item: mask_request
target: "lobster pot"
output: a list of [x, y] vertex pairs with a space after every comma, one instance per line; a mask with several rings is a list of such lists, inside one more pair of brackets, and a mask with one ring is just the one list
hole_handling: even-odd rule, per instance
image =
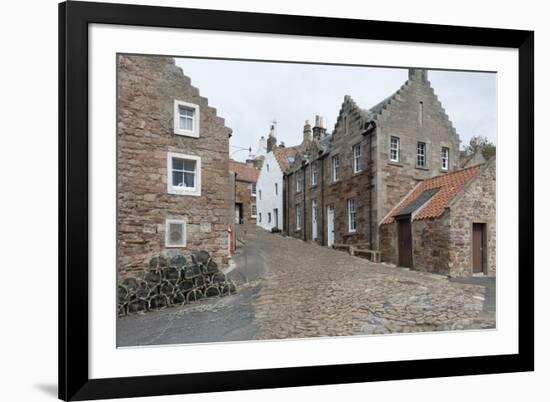
[[192, 280], [182, 280], [178, 285], [179, 290], [185, 293], [186, 293], [192, 289], [194, 288], [194, 284]]
[[206, 265], [205, 268], [205, 272], [208, 274], [214, 274], [218, 272], [219, 271], [217, 263], [211, 259], [210, 259]]
[[205, 297], [213, 297], [220, 296], [221, 294], [219, 287], [215, 285], [211, 285], [207, 287], [205, 291]]
[[169, 305], [169, 301], [168, 299], [165, 295], [159, 294], [152, 296], [150, 300], [150, 308], [156, 310], [168, 307]]
[[171, 268], [167, 268], [163, 271], [165, 279], [175, 285], [180, 279], [180, 269], [173, 267], [169, 267]]
[[162, 275], [160, 271], [151, 270], [146, 273], [144, 280], [150, 284], [150, 286], [154, 286], [154, 284], [156, 284], [160, 283], [162, 279]]
[[155, 256], [150, 259], [149, 264], [149, 269], [152, 270], [161, 270], [167, 267], [168, 266], [168, 262], [166, 258], [160, 255], [159, 256]]
[[185, 303], [186, 299], [184, 292], [183, 292], [178, 289], [174, 293], [171, 300], [171, 303], [175, 305], [182, 305]]
[[187, 299], [187, 302], [194, 302], [199, 300], [203, 298], [203, 294], [201, 290], [196, 288], [195, 288], [188, 292], [186, 299]]
[[148, 310], [148, 305], [147, 301], [138, 299], [135, 299], [128, 303], [128, 311], [129, 313], [134, 314], [140, 312], [144, 312]]
[[201, 275], [202, 272], [200, 266], [197, 264], [193, 264], [195, 265], [187, 266], [184, 270], [184, 279], [193, 279]]
[[210, 259], [210, 254], [205, 250], [193, 250], [191, 254], [192, 259], [194, 264], [201, 264], [205, 266], [207, 265]]
[[184, 256], [180, 254], [176, 254], [178, 255], [174, 255], [170, 260], [170, 266], [174, 268], [181, 269], [186, 265], [186, 260]]

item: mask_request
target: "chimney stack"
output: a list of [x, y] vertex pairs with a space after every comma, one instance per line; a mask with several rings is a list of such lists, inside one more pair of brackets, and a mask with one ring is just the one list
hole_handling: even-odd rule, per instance
[[419, 80], [423, 82], [427, 82], [428, 78], [427, 77], [427, 70], [425, 69], [421, 69], [409, 68], [408, 71], [409, 80]]
[[322, 139], [326, 134], [326, 130], [324, 117], [317, 115], [316, 114], [315, 121], [315, 125], [313, 128], [313, 139], [318, 140]]
[[312, 130], [311, 125], [310, 125], [308, 120], [306, 120], [304, 125], [303, 134], [303, 144], [307, 144], [307, 143], [311, 142], [312, 136]]
[[272, 124], [270, 128], [269, 137], [268, 135], [267, 144], [267, 149], [266, 149], [268, 153], [274, 151], [272, 150], [276, 147], [277, 139], [276, 141], [275, 130], [275, 126]]

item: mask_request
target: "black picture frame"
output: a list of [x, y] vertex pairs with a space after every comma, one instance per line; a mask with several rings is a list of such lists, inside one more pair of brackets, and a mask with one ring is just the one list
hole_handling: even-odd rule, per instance
[[[80, 2], [72, 1], [59, 4], [59, 398], [66, 400], [83, 400], [283, 387], [421, 378], [529, 371], [534, 369], [534, 32], [515, 30], [282, 15], [149, 6]], [[517, 354], [334, 365], [221, 372], [97, 379], [89, 379], [88, 316], [81, 313], [88, 310], [88, 176], [88, 26], [93, 23], [153, 27], [183, 28], [220, 31], [295, 35], [513, 48], [519, 50], [519, 150], [519, 259], [517, 263], [519, 274], [519, 341]]]

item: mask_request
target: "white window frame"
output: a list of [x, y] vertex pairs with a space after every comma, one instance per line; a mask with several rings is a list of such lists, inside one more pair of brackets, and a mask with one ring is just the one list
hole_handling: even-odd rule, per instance
[[[400, 160], [400, 138], [396, 136], [390, 136], [390, 141], [389, 158], [391, 162], [399, 162]], [[392, 151], [396, 151], [395, 152], [396, 157], [394, 159], [392, 156]], [[394, 148], [394, 144], [393, 140], [395, 140], [395, 144], [396, 146]]]
[[[167, 192], [170, 194], [178, 195], [201, 196], [201, 158], [197, 156], [173, 152], [167, 152]], [[176, 158], [188, 160], [192, 160], [196, 162], [195, 181], [195, 187], [191, 188], [174, 186], [172, 184], [172, 158]]]
[[[196, 138], [198, 138], [200, 134], [200, 109], [199, 105], [179, 100], [174, 100], [174, 115], [173, 119], [174, 123], [174, 133], [178, 135], [186, 136]], [[191, 130], [180, 128], [179, 123], [180, 125], [179, 116], [180, 118], [179, 110], [180, 106], [185, 108], [194, 109], [193, 125], [193, 129]]]
[[348, 232], [353, 233], [357, 231], [357, 213], [356, 202], [354, 198], [347, 199], [348, 224]]
[[303, 185], [302, 175], [298, 172], [297, 172], [295, 176], [296, 176], [296, 192], [299, 193], [302, 191]]
[[256, 204], [251, 204], [251, 217], [254, 218], [257, 216], [257, 208]]
[[[416, 167], [425, 168], [427, 167], [427, 143], [420, 141], [415, 145], [417, 145], [416, 156]], [[420, 150], [420, 145], [422, 144], [424, 145], [423, 150], [423, 154], [419, 152]], [[419, 164], [419, 157], [423, 157], [423, 164]]]
[[335, 182], [339, 180], [339, 176], [338, 175], [340, 167], [340, 158], [339, 154], [332, 156], [331, 162], [332, 164], [332, 181]]
[[317, 173], [318, 175], [317, 161], [316, 161], [311, 164], [311, 185], [313, 186], [317, 185]]
[[441, 149], [441, 169], [446, 171], [449, 170], [449, 154], [450, 152], [449, 147], [446, 147], [444, 145]]
[[300, 206], [296, 206], [296, 230], [301, 230], [301, 208]]
[[257, 191], [257, 184], [255, 183], [251, 183], [251, 195], [252, 197], [256, 197]]
[[361, 143], [359, 143], [352, 146], [352, 158], [353, 172], [354, 174], [358, 173], [362, 171], [361, 164], [361, 158], [362, 154]]
[[[187, 221], [182, 219], [165, 219], [165, 248], [183, 248], [187, 247]], [[171, 224], [182, 224], [182, 243], [177, 245], [173, 244], [170, 244], [170, 233], [169, 229]]]

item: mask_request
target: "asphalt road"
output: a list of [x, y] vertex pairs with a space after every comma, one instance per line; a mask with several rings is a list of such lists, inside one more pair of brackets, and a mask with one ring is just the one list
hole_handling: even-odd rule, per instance
[[[167, 344], [201, 343], [248, 340], [255, 339], [256, 329], [254, 317], [254, 307], [256, 298], [261, 289], [257, 281], [268, 272], [261, 250], [253, 247], [248, 248], [246, 243], [239, 241], [237, 251], [234, 257], [234, 269], [227, 274], [237, 285], [237, 294], [220, 298], [203, 299], [198, 303], [148, 313], [122, 317], [117, 320], [117, 346], [122, 347]], [[240, 233], [239, 237], [244, 237], [245, 233]]]

